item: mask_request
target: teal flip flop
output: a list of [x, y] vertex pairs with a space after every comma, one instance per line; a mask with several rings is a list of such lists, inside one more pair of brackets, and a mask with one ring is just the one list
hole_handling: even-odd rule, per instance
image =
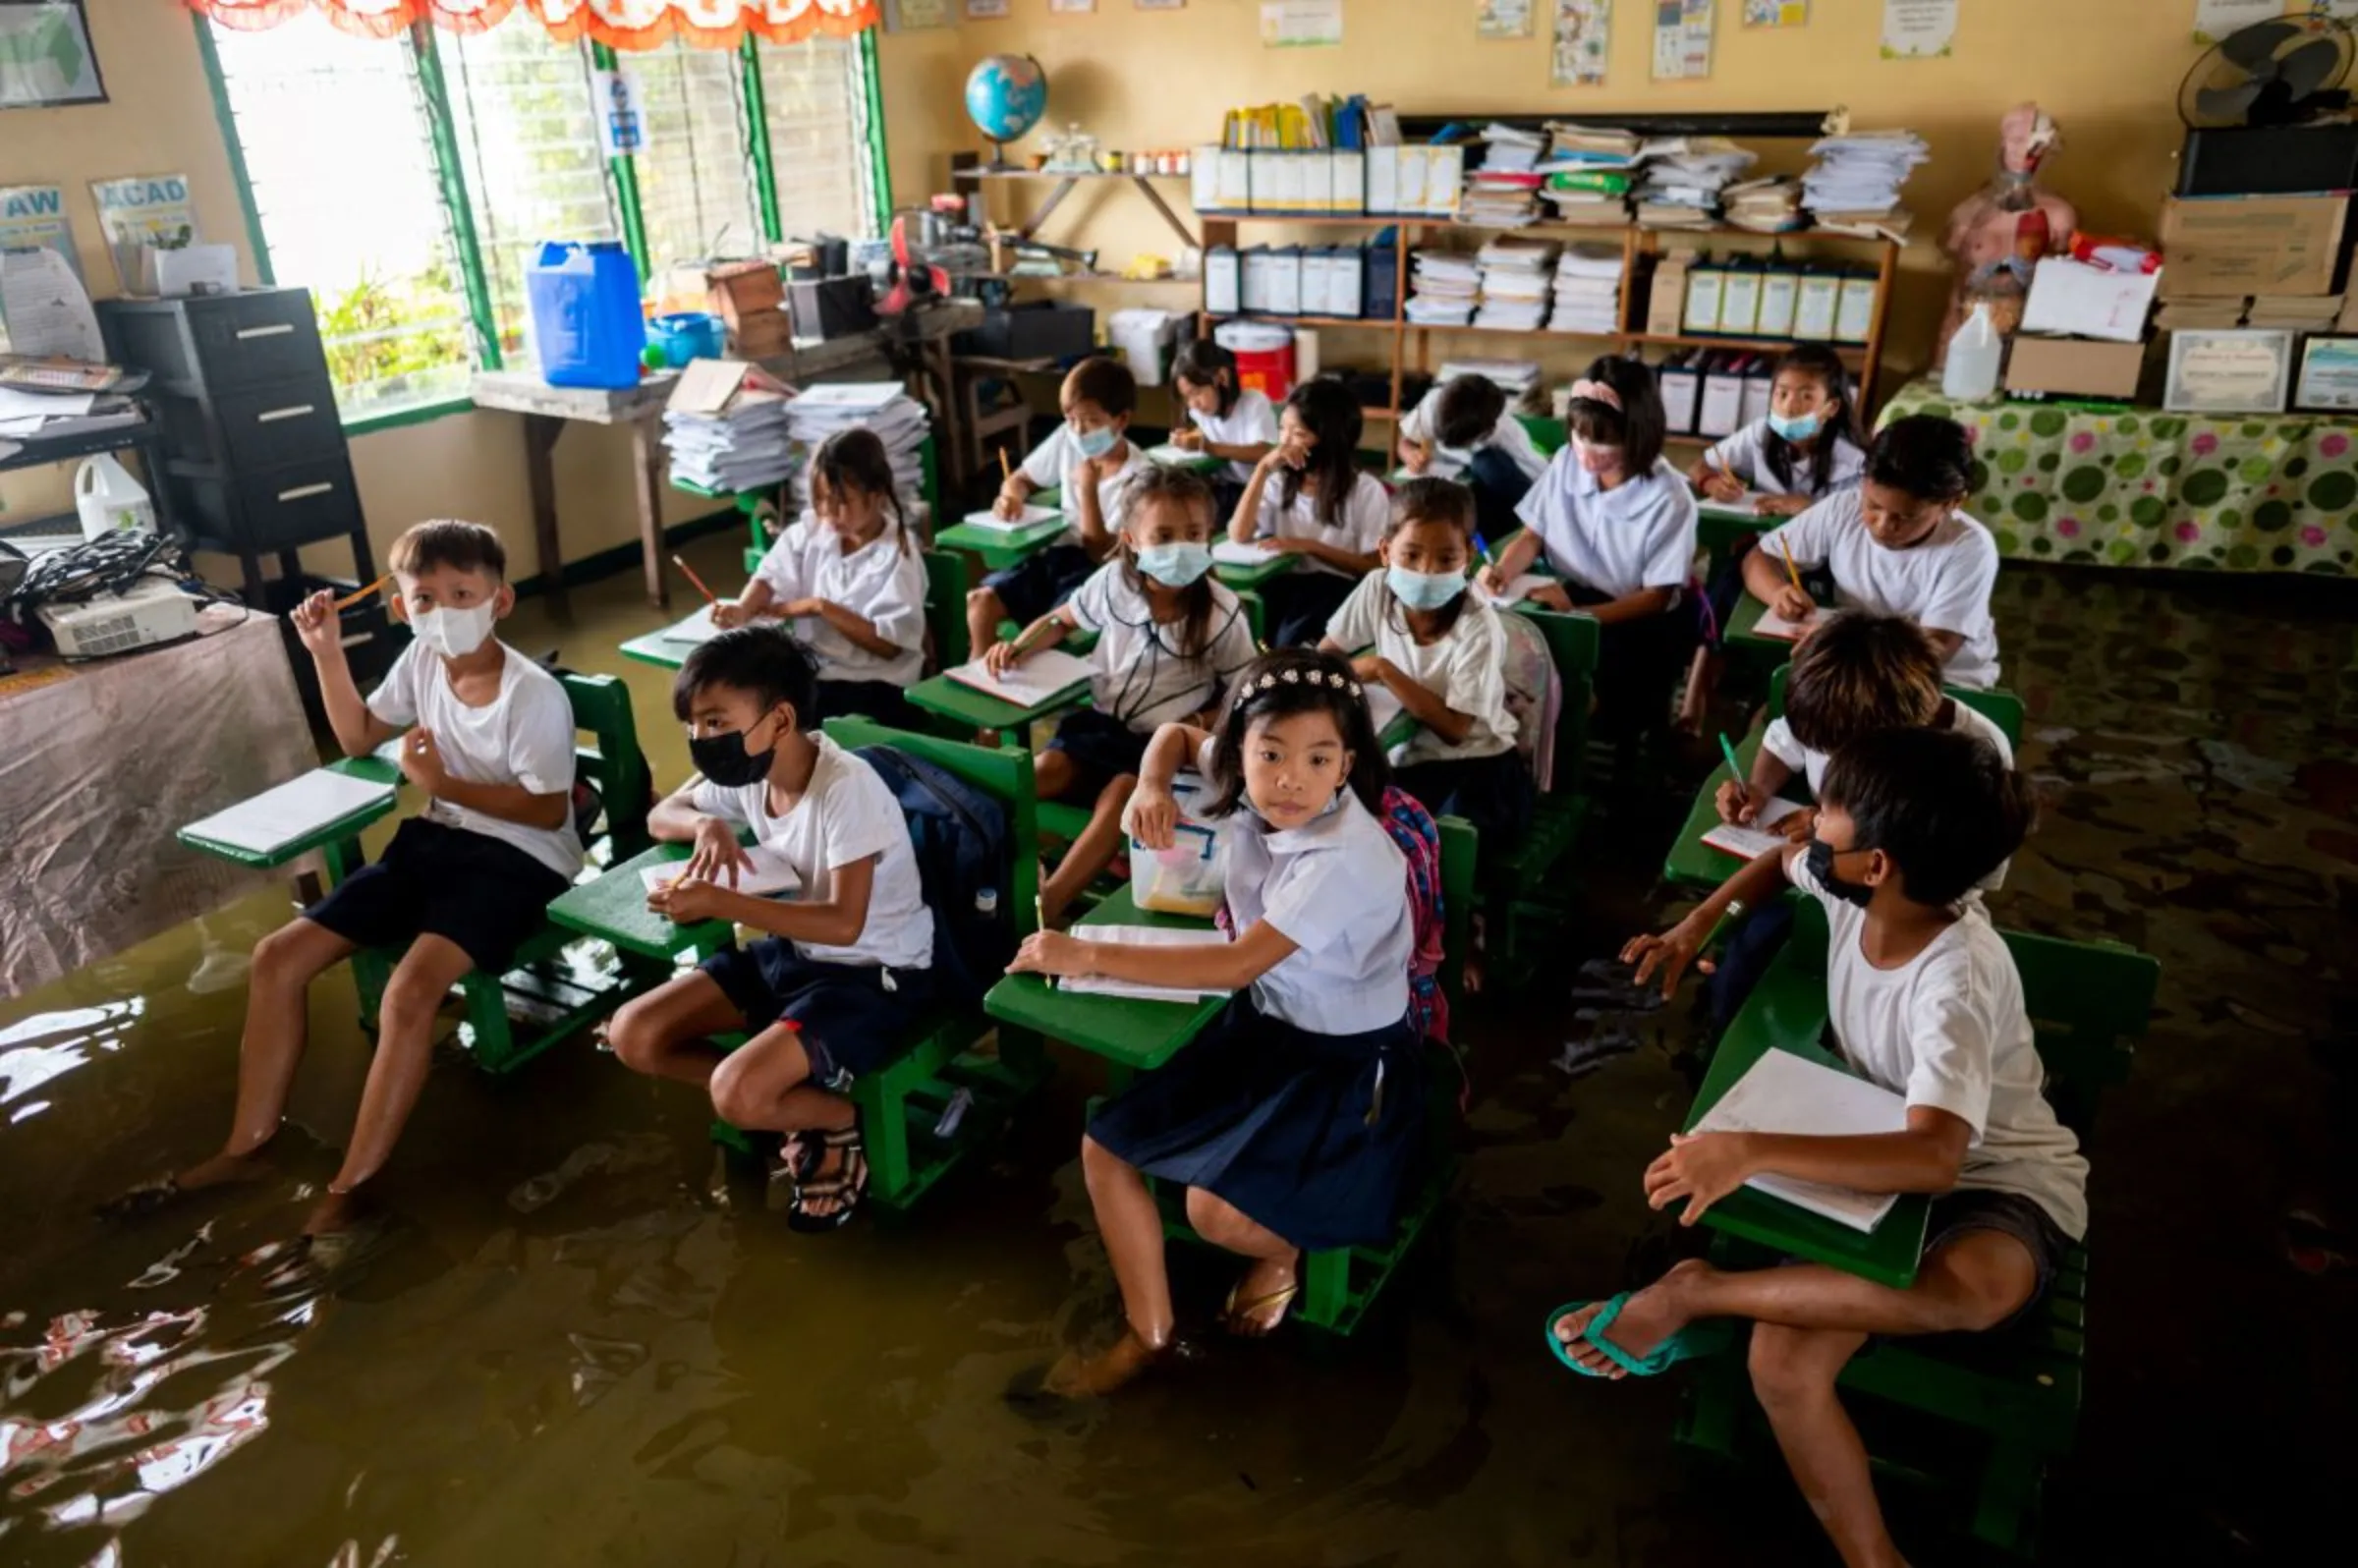
[[[1634, 1357], [1607, 1340], [1598, 1337], [1609, 1328], [1634, 1293], [1625, 1291], [1608, 1299], [1582, 1336], [1631, 1376], [1655, 1376], [1679, 1362], [1716, 1353], [1730, 1341], [1732, 1330], [1725, 1318], [1688, 1324], [1643, 1357]], [[1548, 1315], [1544, 1330], [1548, 1347], [1563, 1365], [1587, 1377], [1603, 1376], [1579, 1361], [1555, 1332], [1560, 1319], [1592, 1304], [1583, 1301], [1564, 1304]]]

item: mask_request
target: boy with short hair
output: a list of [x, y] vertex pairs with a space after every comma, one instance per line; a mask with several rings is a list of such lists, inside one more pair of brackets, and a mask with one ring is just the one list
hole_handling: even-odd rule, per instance
[[1561, 1359], [1597, 1376], [1650, 1375], [1707, 1348], [1696, 1325], [1712, 1318], [1750, 1318], [1752, 1382], [1804, 1495], [1851, 1568], [1900, 1563], [1876, 1502], [1863, 1444], [1834, 1395], [1837, 1374], [1871, 1336], [1993, 1331], [2028, 1313], [2086, 1225], [2086, 1161], [2041, 1092], [2044, 1077], [2013, 958], [1969, 889], [2020, 846], [2035, 814], [2028, 783], [1979, 738], [1919, 728], [1887, 730], [1851, 742], [1826, 771], [1815, 840], [1763, 855], [1665, 935], [1636, 937], [1624, 951], [1642, 984], [1658, 970], [1667, 993], [1730, 903], [1759, 904], [1789, 878], [1826, 908], [1829, 1013], [1841, 1054], [1855, 1071], [1907, 1098], [1905, 1131], [1848, 1138], [1725, 1132], [1679, 1136], [1644, 1175], [1652, 1207], [1683, 1200], [1686, 1225], [1756, 1173], [1776, 1174], [1870, 1192], [1936, 1194], [1916, 1283], [1898, 1290], [1816, 1263], [1729, 1273], [1690, 1260], [1642, 1291], [1561, 1309], [1548, 1327]]
[[1065, 421], [1007, 477], [991, 511], [1005, 520], [1019, 518], [1033, 493], [1059, 484], [1066, 531], [1057, 542], [1012, 567], [991, 573], [968, 596], [969, 642], [977, 650], [996, 644], [999, 623], [1010, 618], [1027, 627], [1059, 606], [1111, 553], [1126, 513], [1126, 490], [1132, 478], [1151, 464], [1126, 434], [1138, 400], [1133, 373], [1119, 361], [1100, 357], [1081, 361], [1066, 377], [1059, 396]]
[[1503, 538], [1518, 527], [1514, 511], [1548, 465], [1521, 421], [1509, 413], [1506, 392], [1487, 376], [1464, 373], [1431, 390], [1401, 422], [1399, 455], [1408, 471], [1415, 476], [1460, 480], [1475, 494], [1478, 527], [1486, 538]]
[[515, 602], [502, 542], [491, 529], [466, 521], [416, 524], [395, 541], [389, 559], [399, 589], [393, 609], [415, 634], [377, 689], [364, 702], [347, 662], [332, 591], [315, 592], [292, 613], [301, 640], [314, 660], [328, 720], [346, 756], [361, 756], [400, 734], [399, 764], [408, 782], [426, 798], [422, 812], [400, 825], [384, 854], [258, 944], [253, 958], [234, 1130], [219, 1155], [164, 1183], [164, 1190], [197, 1188], [240, 1177], [276, 1132], [305, 1045], [308, 987], [314, 978], [362, 947], [404, 947], [379, 1003], [377, 1041], [349, 1148], [313, 1229], [332, 1229], [342, 1199], [382, 1167], [416, 1102], [429, 1065], [433, 1021], [450, 987], [471, 971], [499, 976], [581, 868], [584, 856], [572, 819], [576, 728], [569, 698], [555, 676], [492, 636]]
[[[626, 1004], [608, 1026], [607, 1040], [625, 1066], [707, 1089], [716, 1114], [739, 1129], [784, 1133], [783, 1171], [795, 1184], [789, 1224], [799, 1231], [830, 1231], [849, 1221], [867, 1188], [868, 1169], [854, 1106], [845, 1096], [857, 1076], [879, 1069], [931, 1000], [934, 928], [905, 817], [892, 792], [868, 762], [803, 723], [814, 700], [815, 675], [809, 657], [784, 628], [765, 625], [727, 632], [697, 647], [678, 673], [673, 700], [699, 772], [650, 812], [648, 828], [656, 840], [696, 846], [680, 877], [647, 896], [648, 907], [682, 924], [721, 920], [764, 933], [747, 949], [727, 948], [697, 970]], [[750, 825], [758, 845], [792, 871], [800, 888], [790, 902], [736, 891], [745, 857], [736, 832]], [[747, 1043], [724, 1057], [710, 1037], [751, 1031]]]

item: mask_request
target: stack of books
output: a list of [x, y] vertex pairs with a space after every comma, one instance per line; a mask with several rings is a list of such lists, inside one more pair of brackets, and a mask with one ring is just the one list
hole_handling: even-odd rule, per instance
[[1491, 381], [1506, 395], [1510, 409], [1524, 407], [1543, 379], [1542, 367], [1535, 362], [1478, 359], [1463, 359], [1444, 362], [1436, 372], [1435, 385], [1442, 385], [1461, 376], [1474, 375]]
[[2279, 329], [2303, 332], [2327, 332], [2334, 330], [2344, 303], [2339, 296], [2262, 296], [2253, 297], [2245, 317], [2246, 324], [2253, 328]]
[[1463, 224], [1495, 228], [1520, 228], [1538, 220], [1537, 195], [1544, 180], [1534, 168], [1546, 144], [1544, 137], [1494, 123], [1483, 132], [1484, 153], [1479, 165], [1468, 174], [1456, 219]]
[[1817, 160], [1803, 176], [1804, 201], [1819, 229], [1904, 241], [1913, 217], [1900, 203], [1900, 189], [1915, 168], [1930, 159], [1929, 147], [1917, 134], [1902, 130], [1856, 134], [1821, 140], [1811, 147]]
[[714, 492], [738, 492], [767, 488], [794, 476], [799, 465], [788, 431], [788, 398], [783, 393], [748, 388], [737, 393], [723, 412], [665, 411], [665, 443], [674, 476]]
[[1748, 181], [1728, 187], [1721, 196], [1724, 218], [1729, 226], [1753, 232], [1775, 234], [1803, 228], [1800, 184], [1789, 178], [1778, 177]]
[[1641, 142], [1633, 133], [1566, 124], [1550, 124], [1550, 150], [1534, 168], [1545, 178], [1539, 195], [1555, 208], [1557, 221], [1568, 224], [1623, 225], [1627, 220], [1626, 198], [1635, 182]]
[[[910, 397], [901, 382], [820, 384], [806, 389], [787, 406], [788, 434], [800, 445], [812, 451], [839, 429], [866, 427], [881, 438], [891, 461], [896, 486], [904, 501], [923, 493], [923, 447], [929, 426], [926, 407]], [[808, 505], [808, 482], [798, 476], [795, 498]]]
[[1661, 138], [1641, 147], [1645, 177], [1634, 193], [1637, 222], [1643, 227], [1666, 229], [1697, 229], [1712, 227], [1718, 216], [1722, 192], [1757, 160], [1758, 155], [1721, 138]]
[[1536, 331], [1546, 317], [1549, 294], [1549, 269], [1558, 248], [1551, 243], [1501, 237], [1488, 241], [1476, 255], [1482, 278], [1482, 304], [1472, 325], [1488, 330]]
[[1406, 303], [1406, 317], [1411, 323], [1432, 326], [1466, 326], [1470, 321], [1478, 303], [1482, 274], [1475, 260], [1446, 252], [1419, 251], [1412, 257], [1412, 292]]
[[1574, 246], [1566, 249], [1555, 268], [1554, 313], [1547, 326], [1551, 332], [1607, 335], [1619, 332], [1624, 259], [1621, 250], [1595, 246]]

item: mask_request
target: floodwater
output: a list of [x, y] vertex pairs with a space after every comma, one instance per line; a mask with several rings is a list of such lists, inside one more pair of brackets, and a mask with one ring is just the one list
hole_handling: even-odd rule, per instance
[[[1712, 1469], [1672, 1448], [1675, 1386], [1586, 1385], [1556, 1368], [1540, 1343], [1546, 1309], [1656, 1269], [1678, 1242], [1642, 1207], [1637, 1177], [1685, 1104], [1683, 1009], [1643, 1017], [1559, 990], [1460, 1021], [1475, 1072], [1468, 1164], [1451, 1215], [1383, 1314], [1345, 1348], [1292, 1334], [1215, 1355], [1100, 1407], [1042, 1419], [1005, 1401], [1007, 1384], [1068, 1344], [1110, 1332], [1118, 1310], [1073, 1158], [1092, 1064], [1072, 1056], [992, 1163], [953, 1181], [904, 1223], [800, 1238], [716, 1166], [694, 1093], [638, 1080], [583, 1043], [494, 1083], [454, 1062], [438, 1069], [360, 1232], [329, 1249], [296, 1244], [306, 1207], [332, 1173], [366, 1062], [349, 980], [330, 976], [311, 996], [312, 1046], [270, 1179], [127, 1222], [93, 1217], [100, 1199], [210, 1150], [227, 1127], [242, 1000], [239, 959], [287, 910], [271, 892], [0, 1009], [0, 1563], [36, 1565], [497, 1563], [911, 1564], [1811, 1564], [1832, 1560], [1779, 1474]], [[2108, 1098], [2095, 1152], [2091, 1381], [2079, 1451], [2050, 1484], [2048, 1538], [2059, 1561], [2255, 1562], [2290, 1558], [2352, 1467], [2350, 1351], [2358, 1273], [2291, 1268], [2278, 1233], [2291, 1207], [2357, 1230], [2351, 1045], [2358, 1033], [2358, 599], [2339, 585], [2148, 580], [2009, 570], [1998, 589], [2008, 678], [2031, 710], [2024, 758], [2055, 804], [1996, 906], [2003, 924], [2137, 943], [2163, 963], [2161, 1010], [2131, 1082]], [[652, 624], [630, 574], [578, 591], [568, 627], [528, 605], [510, 641], [630, 676], [660, 779], [686, 766], [657, 672], [623, 666], [613, 643]], [[1632, 821], [1601, 839], [1572, 960], [1604, 952], [1656, 907], [1659, 834]], [[1209, 1260], [1182, 1263], [1182, 1310], [1207, 1316], [1229, 1276]], [[1929, 1511], [1897, 1513], [1918, 1562], [1960, 1561]], [[706, 577], [724, 571], [735, 540], [705, 538], [692, 552]]]

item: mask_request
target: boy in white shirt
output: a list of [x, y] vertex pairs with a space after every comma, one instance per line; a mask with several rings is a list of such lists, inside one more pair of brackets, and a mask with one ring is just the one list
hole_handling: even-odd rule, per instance
[[1005, 481], [991, 508], [997, 517], [1019, 519], [1034, 492], [1059, 484], [1066, 530], [1057, 542], [1013, 566], [990, 574], [968, 596], [970, 647], [986, 649], [997, 641], [997, 626], [1007, 618], [1027, 626], [1061, 604], [1112, 551], [1126, 515], [1128, 484], [1153, 466], [1126, 435], [1137, 402], [1136, 380], [1126, 365], [1109, 358], [1093, 358], [1076, 364], [1061, 386], [1060, 401], [1065, 420]]
[[2085, 1227], [2087, 1163], [2042, 1094], [2044, 1073], [2011, 952], [1967, 890], [2019, 848], [2035, 813], [2028, 782], [1974, 736], [1918, 728], [1881, 731], [1846, 746], [1827, 770], [1815, 840], [1761, 856], [1665, 935], [1636, 937], [1625, 950], [1642, 984], [1658, 970], [1668, 992], [1728, 907], [1770, 899], [1787, 878], [1826, 908], [1828, 1011], [1841, 1054], [1860, 1075], [1907, 1098], [1904, 1131], [1847, 1138], [1731, 1132], [1679, 1136], [1644, 1176], [1652, 1207], [1683, 1203], [1686, 1225], [1756, 1174], [1771, 1173], [1869, 1192], [1934, 1194], [1925, 1251], [1913, 1285], [1899, 1290], [1817, 1263], [1727, 1273], [1698, 1260], [1681, 1263], [1646, 1290], [1560, 1309], [1548, 1323], [1550, 1345], [1573, 1370], [1597, 1376], [1650, 1375], [1705, 1348], [1708, 1319], [1751, 1318], [1750, 1366], [1755, 1389], [1804, 1495], [1849, 1565], [1900, 1563], [1875, 1498], [1864, 1447], [1834, 1394], [1838, 1372], [1872, 1336], [1993, 1331], [2029, 1312]]
[[1972, 440], [1958, 423], [1937, 416], [1913, 416], [1893, 421], [1876, 437], [1862, 484], [1835, 493], [1775, 530], [1742, 562], [1746, 589], [1790, 622], [1806, 623], [1819, 607], [1808, 592], [1792, 584], [1785, 561], [1804, 571], [1826, 568], [1839, 604], [1914, 619], [1932, 635], [1943, 657], [1947, 683], [1979, 689], [1994, 687], [1999, 673], [1997, 638], [1989, 603], [2000, 561], [1989, 531], [1956, 508], [1971, 487]]
[[[648, 907], [683, 924], [721, 919], [765, 933], [748, 948], [727, 948], [689, 974], [626, 1004], [608, 1025], [607, 1040], [625, 1066], [707, 1089], [716, 1115], [738, 1128], [783, 1134], [782, 1172], [793, 1180], [792, 1228], [824, 1232], [848, 1223], [867, 1188], [868, 1168], [854, 1105], [845, 1095], [856, 1078], [883, 1066], [931, 998], [934, 930], [905, 818], [892, 792], [867, 761], [803, 726], [815, 680], [809, 657], [781, 628], [758, 626], [725, 633], [697, 647], [679, 672], [673, 696], [699, 773], [654, 809], [647, 824], [656, 840], [696, 846], [679, 878], [648, 895]], [[795, 877], [799, 890], [783, 901], [737, 891], [740, 870], [751, 864], [736, 837], [741, 826]], [[711, 1042], [713, 1036], [742, 1032], [753, 1037], [725, 1057]]]
[[1487, 539], [1504, 539], [1516, 527], [1516, 509], [1548, 465], [1527, 430], [1509, 412], [1505, 391], [1486, 376], [1466, 373], [1431, 390], [1401, 422], [1399, 458], [1411, 476], [1459, 480], [1471, 490], [1476, 500], [1478, 532]]
[[277, 1129], [306, 1044], [308, 987], [312, 980], [363, 947], [404, 947], [380, 999], [375, 1049], [346, 1157], [307, 1230], [340, 1230], [350, 1193], [380, 1170], [414, 1108], [429, 1066], [435, 1019], [448, 990], [472, 971], [500, 975], [583, 864], [574, 826], [575, 725], [570, 700], [555, 677], [491, 635], [515, 603], [501, 541], [491, 529], [464, 521], [416, 524], [395, 541], [389, 559], [399, 588], [393, 611], [415, 634], [377, 689], [364, 702], [348, 666], [332, 590], [314, 593], [292, 613], [299, 637], [314, 661], [329, 722], [346, 756], [361, 757], [399, 734], [399, 768], [424, 801], [421, 812], [401, 824], [383, 855], [258, 944], [253, 955], [233, 1131], [219, 1155], [137, 1195], [141, 1202], [247, 1177]]

